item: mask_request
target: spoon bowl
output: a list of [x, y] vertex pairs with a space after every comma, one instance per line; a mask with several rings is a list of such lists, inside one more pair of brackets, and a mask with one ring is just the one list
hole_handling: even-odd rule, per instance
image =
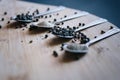
[[114, 28], [110, 30], [103, 34], [92, 40], [85, 44], [72, 43], [66, 44], [63, 46], [63, 49], [66, 51], [73, 53], [87, 53], [89, 48], [89, 44], [90, 45], [94, 43], [104, 39], [113, 35], [119, 32], [120, 32], [120, 29], [119, 29]]
[[87, 53], [88, 51], [88, 46], [87, 46], [84, 44], [72, 43], [68, 43], [70, 44], [65, 44], [63, 47], [65, 51], [72, 53]]

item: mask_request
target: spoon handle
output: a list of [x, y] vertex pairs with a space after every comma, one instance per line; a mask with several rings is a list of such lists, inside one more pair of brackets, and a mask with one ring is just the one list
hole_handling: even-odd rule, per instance
[[76, 31], [78, 31], [86, 29], [91, 27], [102, 23], [107, 22], [107, 20], [102, 18], [99, 19], [94, 21], [86, 25], [75, 30]]
[[58, 24], [59, 24], [59, 23], [73, 19], [84, 16], [89, 14], [90, 13], [84, 11], [82, 12], [81, 13], [70, 16], [59, 20], [53, 23]]
[[38, 14], [39, 15], [34, 16], [35, 18], [40, 16], [43, 15], [49, 14], [52, 13], [59, 11], [60, 11], [66, 8], [67, 7], [61, 6], [59, 6], [59, 7], [53, 10], [52, 10]]
[[106, 38], [111, 36], [119, 32], [120, 32], [120, 29], [112, 28], [114, 29], [112, 29], [101, 35], [87, 43], [88, 46], [94, 43]]

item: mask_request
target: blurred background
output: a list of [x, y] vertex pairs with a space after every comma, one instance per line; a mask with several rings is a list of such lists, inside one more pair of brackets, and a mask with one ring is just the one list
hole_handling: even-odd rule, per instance
[[28, 1], [38, 3], [44, 4], [55, 5], [57, 6], [62, 5], [68, 7], [77, 9], [87, 11], [91, 13], [100, 17], [108, 19], [109, 21], [120, 28], [120, 0], [25, 0], [23, 1]]

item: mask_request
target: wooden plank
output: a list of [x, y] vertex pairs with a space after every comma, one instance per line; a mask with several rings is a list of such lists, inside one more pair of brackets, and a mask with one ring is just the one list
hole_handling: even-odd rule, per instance
[[[9, 0], [3, 0], [1, 1], [0, 2], [0, 18], [4, 17], [5, 21], [0, 21], [0, 25], [2, 25], [2, 27], [0, 30], [0, 80], [119, 80], [120, 76], [119, 77], [120, 71], [120, 57], [119, 59], [120, 53], [120, 41], [119, 39], [120, 33], [113, 36], [93, 45], [90, 48], [88, 54], [82, 55], [80, 55], [80, 59], [75, 61], [74, 57], [75, 55], [70, 54], [60, 50], [60, 48], [61, 44], [68, 41], [68, 40], [61, 39], [49, 33], [47, 33], [47, 30], [42, 30], [38, 33], [34, 32], [34, 33], [29, 32], [28, 28], [22, 27], [24, 28], [19, 28], [15, 29], [16, 25], [18, 24], [13, 24], [14, 20], [9, 24], [6, 23], [10, 20], [9, 18], [19, 13], [26, 12], [30, 10], [30, 12], [32, 12], [37, 9], [38, 9], [42, 12], [46, 10], [49, 7], [54, 10], [55, 6], [39, 4], [32, 3], [28, 2]], [[103, 30], [107, 31], [110, 27], [111, 26], [117, 27], [116, 26], [109, 22], [102, 24], [83, 31], [82, 32], [92, 39], [96, 36], [100, 35], [100, 31]], [[61, 27], [65, 27], [68, 25], [73, 26], [77, 26], [79, 22], [87, 24], [88, 23], [94, 20], [100, 18], [96, 16], [91, 14], [90, 15], [65, 22], [65, 24]], [[75, 11], [80, 12], [79, 10], [71, 9], [72, 8], [67, 8], [66, 10], [59, 12], [59, 16], [57, 16], [55, 12], [52, 16], [52, 18], [42, 19], [39, 20], [42, 21], [47, 21], [52, 20], [55, 18], [59, 19], [60, 18], [65, 16], [63, 15], [69, 15], [67, 16], [74, 14]], [[58, 57], [55, 58], [52, 54], [55, 49], [58, 53]], [[48, 34], [48, 38], [44, 39], [45, 34]], [[5, 11], [9, 14], [6, 15], [2, 15]], [[32, 40], [33, 42], [31, 43], [28, 42]], [[29, 27], [30, 23], [29, 25], [26, 27]]]

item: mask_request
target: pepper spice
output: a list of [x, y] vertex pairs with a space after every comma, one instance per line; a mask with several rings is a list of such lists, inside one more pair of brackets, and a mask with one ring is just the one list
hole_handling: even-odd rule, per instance
[[55, 51], [53, 51], [53, 55], [54, 57], [58, 57], [58, 53]]
[[30, 40], [29, 43], [32, 43], [34, 41]]
[[7, 12], [4, 12], [4, 15], [7, 15]]
[[113, 29], [113, 26], [110, 26], [110, 29]]
[[46, 33], [45, 38], [48, 38], [48, 35]]
[[106, 32], [102, 30], [101, 29], [101, 34], [104, 34]]
[[4, 18], [2, 18], [1, 21], [4, 21]]
[[0, 26], [0, 30], [2, 28], [1, 24]]

